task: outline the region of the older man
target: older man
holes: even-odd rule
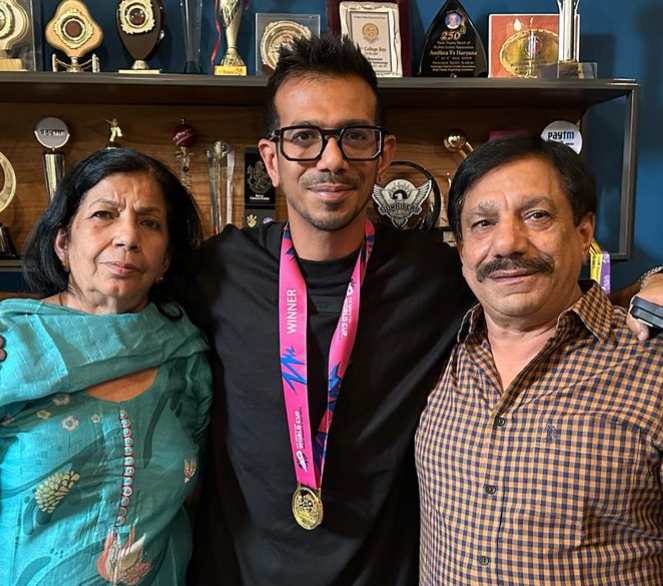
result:
[[[626,311],[613,307],[596,284],[581,286],[577,280],[593,236],[596,200],[594,183],[578,156],[565,146],[530,137],[513,137],[484,144],[468,157],[457,172],[449,199],[450,220],[457,236],[465,277],[481,304],[466,315],[453,356],[422,417],[415,441],[422,510],[421,586],[484,584],[517,585],[552,584],[663,585],[663,500],[661,466],[663,451],[663,337],[643,343],[635,340],[625,325]]]

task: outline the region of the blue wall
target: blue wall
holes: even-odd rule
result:
[[[663,230],[660,226],[662,206],[659,202],[658,186],[663,182],[662,152],[663,148],[663,45],[660,34],[663,29],[663,1],[631,0],[627,5],[617,0],[584,0],[580,6],[582,20],[581,58],[586,61],[598,61],[600,77],[635,78],[642,86],[640,141],[634,256],[630,261],[616,264],[613,269],[614,284],[620,286],[632,281],[648,267],[663,262]],[[589,146],[590,162],[599,179],[601,198],[598,227],[598,236],[601,242],[614,247],[618,209],[619,175],[616,170],[621,165],[622,105],[610,103],[599,107],[590,119],[590,126],[596,138]],[[255,58],[253,30],[256,12],[321,13],[322,31],[326,29],[325,0],[252,0],[243,17],[238,46],[252,73]],[[126,67],[131,62],[120,44],[115,27],[115,0],[87,0],[91,13],[105,30],[104,45],[97,51],[104,71]],[[150,65],[172,72],[180,72],[184,65],[179,0],[164,0],[166,37]],[[488,13],[557,12],[555,0],[507,0],[465,0],[464,4],[486,42]],[[443,3],[429,0],[411,0],[410,16],[415,64],[418,60],[426,29]],[[204,0],[203,35],[202,52],[206,70],[210,70],[209,57],[216,40],[213,0]],[[44,23],[51,19],[58,0],[42,0],[42,19]],[[18,279],[0,273],[0,288],[16,288]],[[50,50],[44,47],[45,62],[50,63]]]

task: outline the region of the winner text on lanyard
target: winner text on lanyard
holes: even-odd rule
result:
[[[279,328],[281,372],[293,460],[296,474],[297,486],[292,499],[293,514],[299,525],[308,530],[314,529],[321,523],[323,516],[321,489],[328,439],[337,400],[356,337],[360,303],[360,292],[369,258],[375,241],[375,231],[372,223],[366,220],[365,235],[347,290],[340,318],[333,335],[328,363],[328,386],[327,407],[314,438],[311,437],[311,425],[308,402],[307,373],[307,293],[306,284],[299,268],[288,225],[284,229],[280,259],[279,284]]]

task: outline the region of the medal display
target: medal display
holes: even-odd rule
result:
[[[71,60],[71,64],[58,59],[54,53],[52,59],[52,68],[55,73],[61,68],[69,72],[80,72],[88,70],[96,73],[100,70],[98,57],[94,54],[88,61],[80,62],[81,57],[98,47],[103,39],[103,33],[100,27],[92,18],[85,4],[79,0],[64,0],[58,7],[52,20],[46,25],[45,40],[55,49],[63,51]]]
[[[292,509],[295,520],[303,529],[312,530],[321,524],[323,515],[321,491],[329,435],[337,402],[356,336],[360,304],[360,293],[369,259],[375,242],[375,229],[370,221],[366,220],[364,238],[347,290],[340,316],[330,344],[327,397],[327,408],[313,437],[308,403],[307,342],[307,287],[298,265],[296,253],[288,224],[284,228],[281,249],[279,275],[279,338],[281,373],[294,468],[297,484],[292,501]]]
[[[323,519],[323,507],[321,497],[321,491],[315,491],[305,486],[298,484],[293,496],[292,503],[292,509],[295,519],[300,526],[307,530],[312,530],[319,526]]]

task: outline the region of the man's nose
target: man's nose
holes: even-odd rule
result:
[[[317,164],[317,168],[320,170],[337,171],[340,169],[347,167],[348,163],[344,156],[337,138],[332,136],[329,136]]]
[[[494,256],[507,257],[515,254],[527,252],[528,241],[527,232],[521,221],[509,218],[510,219],[501,219],[496,225],[494,233],[493,246],[493,252]]]

